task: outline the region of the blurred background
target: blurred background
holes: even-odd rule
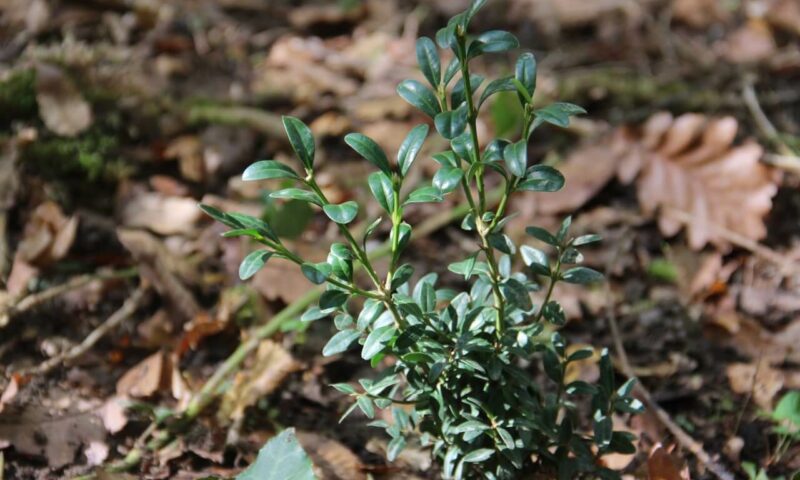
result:
[[[268,199],[279,182],[242,183],[239,173],[252,161],[271,158],[293,162],[279,119],[283,113],[303,118],[315,133],[325,193],[334,202],[357,200],[369,219],[380,215],[363,181],[370,169],[340,138],[355,130],[375,139],[392,159],[407,130],[426,119],[394,93],[398,81],[424,77],[416,70],[415,39],[434,32],[468,1],[104,0],[88,1],[0,0],[0,478],[59,478],[85,474],[141,448],[151,422],[202,397],[205,407],[189,425],[176,426],[173,440],[105,478],[194,478],[235,475],[276,430],[293,425],[324,479],[439,478],[425,451],[409,447],[394,464],[385,463],[386,438],[357,415],[337,424],[350,401],[327,385],[369,375],[357,353],[324,358],[319,353],[334,328],[327,322],[301,323],[298,314],[311,300],[311,286],[294,266],[273,260],[249,282],[238,281],[238,263],[253,247],[243,240],[220,238],[223,228],[201,215],[197,202],[264,217],[302,255],[321,261],[338,235],[321,213],[300,202]],[[606,241],[588,252],[585,263],[606,273],[608,283],[591,289],[556,289],[569,318],[564,334],[578,347],[616,348],[619,375],[636,374],[661,410],[614,421],[639,436],[639,454],[603,458],[631,478],[712,478],[710,463],[719,464],[740,478],[790,478],[800,461],[800,0],[491,0],[475,21],[475,29],[510,29],[538,59],[537,105],[559,100],[580,104],[589,112],[562,130],[542,126],[532,137],[529,158],[561,168],[568,184],[560,193],[518,195],[509,234],[521,240],[526,224],[552,228],[571,213],[576,232],[599,232]],[[409,223],[428,225],[407,256],[418,272],[437,271],[444,283],[461,286],[446,267],[474,242],[446,212],[462,200],[450,195],[443,204],[419,205],[409,212]],[[512,93],[495,95],[479,117],[480,138],[516,135],[522,114]],[[474,62],[474,69],[491,78],[511,73],[515,57],[498,55]],[[202,387],[243,341],[249,352],[210,393]],[[445,146],[432,139],[413,173],[422,182],[436,171],[430,155]],[[595,357],[575,364],[569,378],[592,380],[598,375]],[[261,326],[279,318],[266,336]]]

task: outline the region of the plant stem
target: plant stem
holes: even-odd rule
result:
[[[555,267],[551,273],[550,282],[546,294],[533,323],[538,323],[541,321],[545,307],[549,302],[553,292],[555,284],[557,283],[560,274],[561,262],[561,249],[557,247],[557,259]]]

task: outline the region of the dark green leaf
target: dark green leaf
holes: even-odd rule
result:
[[[636,454],[636,447],[634,443],[637,438],[629,432],[619,431],[613,431],[608,447],[608,451],[624,454]]]
[[[243,171],[242,179],[245,181],[250,181],[270,179],[299,179],[300,177],[289,167],[279,162],[272,160],[264,160],[253,163]]]
[[[504,77],[493,80],[489,83],[484,90],[481,95],[476,108],[480,108],[485,101],[494,94],[503,91],[513,91],[517,89],[513,81],[513,77]]]
[[[291,199],[303,201],[315,204],[322,207],[322,201],[314,192],[296,188],[287,188],[270,193],[270,197],[280,199]]]
[[[543,361],[545,372],[550,379],[555,382],[560,384],[562,381],[563,372],[560,360],[554,351],[548,348],[544,350],[543,357]]]
[[[365,230],[362,240],[362,244],[365,244],[368,237],[372,235],[378,227],[382,221],[381,216],[370,223]]]
[[[387,175],[391,176],[392,172],[387,158],[384,152],[376,142],[363,134],[357,133],[350,133],[343,138],[349,146],[359,154]]]
[[[352,280],[353,270],[352,262],[353,258],[352,254],[348,247],[340,243],[335,243],[331,245],[330,253],[327,258],[327,263],[331,266],[333,274],[339,278],[348,282]]]
[[[402,98],[412,105],[418,108],[434,119],[441,111],[440,106],[435,94],[420,82],[415,80],[405,80],[398,85],[397,92]]]
[[[502,139],[493,139],[489,144],[484,151],[482,157],[482,161],[485,163],[497,162],[503,159],[504,150],[510,143],[509,141]]]
[[[326,317],[331,313],[328,311],[324,311],[319,308],[319,306],[312,306],[304,312],[301,318],[301,322],[312,322]]]
[[[449,24],[445,27],[438,30],[436,36],[436,42],[439,46],[441,48],[445,49],[453,47],[456,43],[456,38],[455,34],[457,26],[454,22],[454,24]]]
[[[443,167],[435,173],[433,180],[433,186],[435,187],[443,193],[449,193],[456,189],[459,185],[463,176],[463,172],[460,168],[454,167]]]
[[[523,261],[536,274],[549,276],[551,274],[548,257],[543,251],[523,244],[520,248]]]
[[[517,177],[521,177],[525,176],[527,164],[527,141],[523,139],[523,140],[506,146],[504,150],[504,158],[508,169],[511,174]]]
[[[451,95],[451,105],[455,106],[459,106],[466,101],[466,85],[464,78],[460,78],[453,88]],[[473,93],[476,92],[484,80],[484,77],[478,74],[470,73],[470,88]]]
[[[527,170],[524,178],[517,187],[518,190],[544,192],[554,192],[559,190],[564,186],[565,180],[563,175],[559,171],[552,167],[545,165],[534,165]]]
[[[573,246],[580,246],[601,241],[602,237],[596,234],[589,234],[577,237],[572,243]]]
[[[330,266],[326,263],[320,263],[316,264],[308,263],[301,264],[301,270],[304,275],[308,279],[315,284],[320,284],[324,283],[330,275],[332,270]]]
[[[450,167],[454,168],[459,166],[460,161],[453,151],[443,152],[437,153],[432,156],[435,161],[441,165],[445,167]]]
[[[425,186],[411,192],[404,204],[441,202],[443,199],[442,192],[437,188],[433,186]]]
[[[256,229],[234,229],[229,231],[222,233],[221,237],[230,238],[241,237],[243,236],[258,239],[263,237]]]
[[[438,88],[441,81],[441,64],[439,55],[435,43],[429,37],[420,37],[416,43],[416,56],[421,71],[434,89]]]
[[[387,459],[391,462],[393,462],[404,448],[406,444],[406,440],[401,436],[397,436],[392,439],[389,443],[387,447]]]
[[[601,273],[586,267],[579,266],[566,271],[562,276],[562,278],[565,282],[577,284],[588,284],[600,282],[604,279]]]
[[[490,429],[489,425],[487,425],[479,421],[473,420],[469,420],[459,424],[452,429],[451,433],[456,434],[460,434],[485,431]]]
[[[447,85],[451,81],[454,76],[460,69],[460,63],[457,57],[453,57],[449,63],[445,71],[443,81],[443,85]]]
[[[546,230],[542,228],[533,226],[529,226],[525,230],[527,234],[544,242],[550,245],[554,246],[558,246],[558,240],[551,234]]]
[[[464,132],[467,124],[467,107],[466,103],[462,103],[458,109],[437,114],[434,121],[437,131],[445,138],[449,140],[454,138]]]
[[[476,157],[474,149],[474,145],[471,139],[470,132],[464,132],[463,134],[451,140],[451,147],[454,153],[467,162],[472,162]]]
[[[494,453],[494,449],[485,448],[474,450],[468,453],[463,457],[462,461],[466,463],[479,463],[484,461],[490,458]]]
[[[341,307],[347,300],[350,295],[346,292],[339,290],[327,290],[320,296],[319,307],[323,310],[335,309]]]
[[[340,392],[346,394],[351,395],[356,393],[356,389],[351,385],[347,383],[339,383],[335,384],[329,385],[334,388]]]
[[[259,452],[255,462],[245,470],[236,476],[236,480],[316,480],[313,470],[312,462],[298,442],[294,434],[294,429],[286,429],[277,436],[272,438]]]
[[[516,252],[516,248],[511,239],[506,235],[498,232],[488,235],[487,239],[490,245],[501,252],[507,254],[512,255]]]
[[[567,361],[568,362],[578,361],[590,358],[594,355],[594,349],[590,348],[583,348],[574,352],[568,356]]]
[[[518,47],[519,43],[516,37],[509,32],[500,30],[495,30],[482,33],[469,45],[468,58],[473,58],[484,53],[495,53],[507,51]]]
[[[421,124],[413,128],[409,133],[399,148],[397,156],[397,163],[402,177],[406,175],[421,149],[422,145],[428,134],[429,128],[427,124]]]
[[[513,278],[508,278],[501,286],[501,290],[508,303],[526,312],[531,310],[533,307],[529,293],[525,286],[519,281]]]
[[[348,201],[338,205],[332,204],[323,205],[323,210],[328,217],[333,221],[339,224],[347,224],[353,221],[357,215],[358,211],[358,204],[354,201]]]
[[[529,98],[533,97],[536,86],[537,65],[535,57],[532,53],[523,53],[518,59],[515,68],[515,78],[524,88]],[[519,94],[520,102],[524,104],[527,103],[527,99],[520,93]]]
[[[291,145],[293,149],[301,160],[306,169],[312,169],[315,155],[315,142],[310,128],[297,118],[289,116],[282,117],[284,127]]]
[[[347,350],[360,336],[360,332],[353,330],[343,330],[334,335],[327,343],[324,347],[322,351],[323,356],[329,356],[341,353]]]
[[[393,275],[391,279],[391,290],[394,291],[400,286],[408,281],[411,277],[413,275],[414,269],[410,264],[404,264],[397,268]]]
[[[476,263],[477,257],[477,253],[474,253],[464,260],[460,262],[453,263],[448,266],[448,270],[454,273],[463,275],[467,281],[471,276]]]
[[[587,113],[584,109],[574,104],[562,102],[556,102],[540,109],[534,110],[535,119],[532,126],[533,130],[542,123],[546,122],[561,127],[565,127],[569,125],[569,118],[574,115]]]
[[[564,218],[556,235],[556,238],[559,242],[561,245],[564,241],[571,225],[572,221],[572,217],[571,215]]]
[[[257,250],[247,255],[241,263],[239,269],[239,276],[241,280],[247,280],[260,270],[266,262],[274,253],[264,250]]]
[[[612,421],[610,417],[605,415],[599,410],[597,410],[594,415],[593,419],[594,435],[594,442],[600,449],[604,449],[609,446],[612,437],[613,429]]]
[[[375,417],[375,412],[373,404],[371,399],[367,397],[362,395],[362,396],[357,397],[357,404],[359,408],[367,417],[371,419]]]
[[[381,352],[396,333],[396,328],[392,325],[389,325],[377,328],[368,335],[363,347],[361,355],[364,360],[369,360],[374,356]]]
[[[204,212],[215,220],[231,228],[240,229],[244,227],[242,224],[228,214],[216,208],[206,204],[198,204],[199,208]]]
[[[558,302],[554,301],[550,301],[543,306],[543,315],[544,319],[553,324],[557,326],[562,326],[566,324],[566,316],[562,306]]]

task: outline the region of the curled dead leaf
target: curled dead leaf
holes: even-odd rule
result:
[[[196,224],[202,216],[202,212],[197,206],[197,202],[189,197],[182,197],[168,196],[154,192],[143,192],[122,203],[120,210],[121,223],[125,226],[136,228],[145,228],[162,235],[187,234],[193,232]]]
[[[304,449],[309,455],[315,467],[315,473],[320,480],[362,480],[367,478],[363,471],[360,459],[348,448],[336,440],[324,437],[318,434],[309,432],[297,432],[297,438]]]
[[[688,466],[673,453],[672,448],[668,449],[661,445],[661,443],[657,443],[651,450],[647,462],[648,480],[690,480],[690,476]]]
[[[170,378],[168,374],[170,370],[166,364],[164,353],[160,351],[151,355],[136,365],[124,374],[118,381],[116,387],[117,395],[138,398],[144,398],[152,395],[169,384]]]
[[[64,73],[62,69],[52,64],[41,63],[36,65],[36,97],[39,108],[39,112],[45,125],[56,134],[64,136],[74,136],[88,128],[92,122],[92,115],[91,108],[70,78]]]

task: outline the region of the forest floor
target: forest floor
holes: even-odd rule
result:
[[[279,116],[287,113],[308,121],[317,138],[324,188],[331,201],[357,200],[371,219],[379,214],[363,181],[369,168],[342,143],[342,135],[357,130],[377,140],[392,158],[407,129],[425,120],[394,93],[399,80],[418,77],[413,43],[465,7],[465,1],[342,0],[337,2],[234,0],[124,1],[6,0],[0,18],[0,479],[69,478],[100,470],[98,478],[195,478],[236,475],[276,431],[293,425],[324,479],[437,478],[426,451],[409,447],[392,465],[385,461],[386,439],[357,415],[337,423],[349,400],[328,386],[371,374],[356,353],[325,358],[319,353],[333,330],[329,322],[299,323],[299,315],[316,297],[311,285],[289,265],[275,260],[248,282],[238,280],[238,264],[252,246],[245,241],[220,237],[223,228],[201,215],[197,202],[263,216],[304,256],[322,260],[337,235],[320,214],[301,202],[275,202],[265,192],[278,184],[242,183],[241,170],[256,159],[290,159]],[[486,7],[477,27],[510,29],[538,58],[537,104],[568,100],[589,111],[566,129],[542,128],[534,134],[529,157],[562,169],[568,186],[558,194],[524,194],[512,207],[522,213],[507,227],[512,238],[522,239],[525,225],[554,226],[571,213],[576,231],[600,233],[605,241],[587,252],[585,263],[606,273],[607,283],[590,289],[558,288],[569,321],[563,332],[573,344],[611,349],[620,378],[638,376],[647,413],[614,421],[639,437],[639,453],[603,459],[633,479],[735,478],[787,479],[800,469],[800,151],[800,4],[795,0],[602,0],[495,0]],[[408,221],[427,225],[407,255],[418,271],[439,271],[442,281],[458,285],[446,264],[459,260],[471,241],[448,210],[462,202],[453,195],[442,204],[416,206]],[[498,95],[478,121],[481,134],[508,135],[521,116],[514,95]],[[596,380],[596,359],[587,359],[566,374],[572,379]],[[475,65],[492,76],[508,72],[511,59],[500,57]],[[192,421],[174,424],[169,414],[191,406]],[[429,157],[416,169],[421,180],[435,172]],[[125,473],[102,471],[123,461]]]

